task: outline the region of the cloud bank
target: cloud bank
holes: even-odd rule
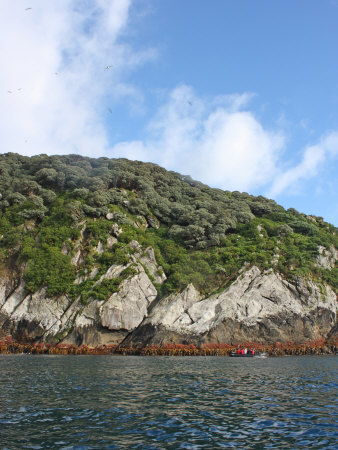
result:
[[[4,69],[0,73],[0,82],[1,90],[0,131],[2,139],[2,151],[18,152],[27,155],[41,153],[80,153],[95,156],[101,156],[108,145],[108,139],[102,118],[107,109],[104,105],[107,99],[135,98],[138,94],[137,90],[124,82],[123,75],[154,56],[152,51],[136,52],[120,39],[128,23],[130,0],[111,0],[75,1],[69,0],[47,1],[32,0],[29,4],[32,9],[26,10],[25,3],[11,0],[1,0],[0,5],[0,51],[4,62]]]

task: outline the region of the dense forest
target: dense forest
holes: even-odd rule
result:
[[[118,278],[100,284],[96,283],[102,273],[113,264],[126,264],[130,259],[133,249],[130,243],[135,240],[145,249],[150,246],[155,250],[156,258],[168,279],[161,285],[154,284],[162,296],[182,289],[192,282],[204,295],[224,289],[235,279],[243,266],[256,265],[264,270],[273,268],[292,282],[300,275],[320,283],[327,282],[338,292],[338,267],[328,267],[318,264],[318,256],[338,246],[337,229],[319,217],[307,216],[291,208],[286,210],[274,201],[263,197],[211,188],[185,175],[168,171],[154,164],[122,159],[90,158],[77,155],[59,156],[40,155],[31,157],[9,153],[0,155],[0,261],[2,273],[9,272],[24,277],[26,290],[31,293],[46,285],[49,295],[67,294],[74,298],[80,296],[84,304],[92,298],[104,299],[112,292],[118,290],[121,280],[133,271],[132,263]],[[80,241],[84,257],[77,268],[70,262]],[[112,236],[118,237],[112,246],[107,244]],[[94,268],[98,269],[94,277],[86,277]],[[81,273],[84,281],[75,282]],[[95,252],[98,245],[102,245],[102,251]]]

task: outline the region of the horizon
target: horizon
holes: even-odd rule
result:
[[[295,4],[290,0],[262,1],[258,4],[245,0],[240,5],[216,0],[207,6],[202,0],[160,2],[156,0],[75,1],[65,0],[55,3],[34,0],[22,2],[3,0],[0,5],[1,43],[3,69],[0,75],[1,153],[17,153],[23,156],[77,154],[91,157],[124,158],[157,164],[167,170],[189,175],[210,187],[272,198],[286,209],[292,207],[307,215],[315,215],[336,226],[338,222],[338,163],[338,111],[336,45],[338,34],[338,4],[335,0],[320,5],[314,0],[301,0]]]

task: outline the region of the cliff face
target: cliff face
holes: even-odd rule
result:
[[[332,288],[326,287],[324,292],[312,282],[299,278],[295,286],[284,280],[271,270],[263,273],[255,266],[246,271],[225,291],[202,300],[199,294],[191,284],[181,294],[165,298],[156,305],[141,325],[125,340],[133,346],[148,344],[160,345],[169,342],[192,343],[198,344],[218,342],[234,343],[248,341],[263,342],[302,342],[326,337],[336,322],[337,300]]]
[[[5,335],[20,342],[57,344],[99,346],[141,347],[145,345],[256,342],[301,342],[337,336],[336,318],[338,283],[338,229],[318,217],[305,215],[292,208],[286,210],[271,199],[211,188],[185,175],[167,171],[153,164],[122,159],[86,158],[77,155],[53,156],[41,155],[30,158],[11,153],[0,155],[0,344]]]
[[[157,275],[160,271],[152,249],[141,250],[136,241],[131,246],[135,251],[132,257],[133,271],[120,285],[119,290],[104,300],[89,299],[86,305],[78,299],[72,300],[65,295],[55,298],[47,296],[44,287],[33,294],[26,295],[23,280],[3,277],[0,287],[0,326],[3,334],[11,334],[15,340],[23,342],[47,342],[94,346],[123,344],[123,346],[142,347],[148,345],[158,345],[177,343],[200,345],[204,343],[234,343],[248,341],[265,343],[278,342],[304,342],[335,335],[338,305],[336,295],[329,286],[317,285],[312,281],[299,277],[293,285],[271,269],[263,272],[256,266],[243,268],[242,272],[228,288],[219,293],[203,298],[191,283],[180,293],[167,296],[158,301],[156,288],[148,276],[156,276],[158,284],[165,279],[165,275]],[[98,282],[119,276],[129,265],[111,265]]]
[[[132,242],[130,247],[137,251],[131,258],[131,262],[126,265],[112,265],[97,281],[98,286],[105,280],[111,280],[116,278],[133,263],[133,270],[130,276],[120,284],[118,292],[114,292],[104,301],[100,301],[90,298],[85,305],[78,297],[75,301],[64,295],[57,297],[49,297],[43,287],[33,294],[26,295],[24,279],[13,280],[7,277],[1,280],[0,291],[0,327],[2,335],[9,334],[16,340],[25,342],[46,341],[53,343],[62,342],[69,344],[96,346],[103,344],[112,345],[120,343],[129,333],[138,327],[147,315],[148,308],[153,302],[157,294],[156,290],[145,271],[150,274],[158,269],[153,250],[149,248],[142,252],[137,242]],[[157,276],[157,282],[163,281],[164,276]],[[72,262],[81,259],[81,255]],[[95,274],[95,270],[88,277]]]

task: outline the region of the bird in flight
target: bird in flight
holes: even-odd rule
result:
[[[31,8],[33,7],[29,7],[24,9],[27,11],[33,9]]]
[[[108,108],[108,110],[111,114],[112,112],[111,108]]]
[[[7,92],[11,94],[12,94],[12,91],[8,90]]]
[[[109,65],[105,67],[105,70],[109,70],[112,66],[113,65]]]
[[[192,104],[189,100],[188,103],[191,107],[192,105]]]

